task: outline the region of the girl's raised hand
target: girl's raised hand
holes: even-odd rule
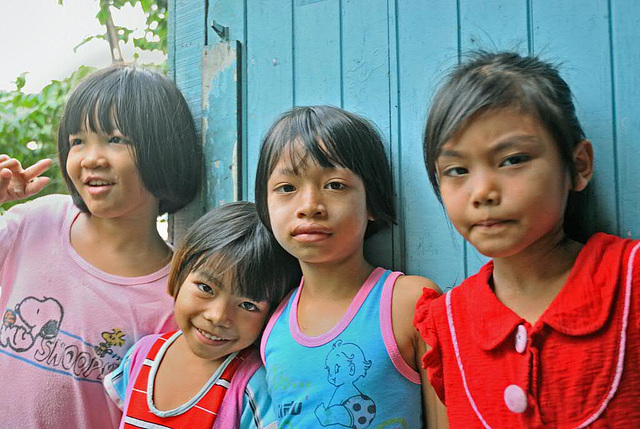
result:
[[[51,166],[52,161],[49,159],[44,159],[39,161],[24,170],[19,161],[4,154],[0,156],[0,203],[18,200],[27,198],[39,192],[50,182],[50,178],[46,177],[38,177]]]

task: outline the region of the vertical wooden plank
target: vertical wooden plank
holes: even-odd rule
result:
[[[167,18],[168,22],[167,29],[167,48],[168,52],[167,59],[167,76],[171,79],[175,81],[175,58],[176,50],[175,41],[176,21],[175,17],[176,11],[176,2],[173,0],[169,0],[167,8]]]
[[[405,240],[406,232],[405,225],[402,221],[404,217],[403,210],[401,186],[401,143],[399,97],[399,80],[397,8],[396,0],[387,2],[387,7],[388,63],[388,123],[389,129],[387,138],[390,150],[390,158],[394,187],[397,224],[391,227],[390,245],[392,246],[392,256],[390,268],[411,274],[406,271],[406,249]]]
[[[397,67],[399,98],[398,119],[401,142],[398,168],[401,173],[399,187],[402,217],[399,221],[405,224],[406,273],[429,276],[445,291],[463,280],[463,256],[461,239],[454,234],[441,206],[433,193],[426,175],[423,159],[422,136],[429,100],[447,70],[457,62],[458,44],[456,3],[449,0],[396,0]]]
[[[340,0],[294,0],[294,19],[293,23],[294,33],[294,105],[328,104],[341,106],[341,39],[340,35],[341,19]]]
[[[203,77],[202,132],[204,140],[205,176],[205,205],[207,209],[237,200],[239,195],[238,168],[240,137],[240,127],[241,115],[239,93],[241,78],[238,74],[238,58],[240,49],[240,43],[236,41],[230,42],[220,42],[206,47],[203,53],[202,75]]]
[[[194,119],[197,132],[201,135],[202,103],[201,91],[202,87],[201,71],[202,67],[202,52],[205,42],[204,18],[205,14],[205,0],[176,0],[172,7],[174,27],[174,41],[175,49],[173,57],[174,71],[176,85],[182,92],[186,99]],[[204,210],[202,195],[198,195],[192,202],[179,212],[172,216],[171,225],[172,242],[177,245],[190,225],[201,216]]]
[[[342,2],[341,36],[342,98],[342,107],[367,118],[378,126],[387,143],[387,156],[392,160],[392,145],[398,143],[390,136],[389,51],[388,9],[387,0],[352,0]],[[368,239],[365,246],[365,254],[370,264],[388,267],[394,266],[394,244],[393,235],[400,235],[400,231],[385,230]]]
[[[246,113],[246,102],[247,96],[246,92],[247,78],[246,70],[247,46],[246,41],[247,23],[246,14],[247,0],[209,0],[207,14],[207,41],[210,46],[219,43],[238,41],[238,45],[235,47],[237,54],[237,88],[238,92],[236,97],[238,112],[237,116],[238,122],[235,126],[237,145],[235,164],[236,162],[238,167],[234,176],[234,199],[245,199],[247,178],[245,165],[247,156],[246,137],[247,118]],[[225,33],[221,35],[215,31],[214,25],[219,29],[224,29]]]
[[[186,98],[196,123],[196,127],[199,132],[201,128],[200,120],[201,116],[201,90],[202,50],[205,44],[205,4],[204,0],[176,0],[175,15],[176,24],[175,39],[175,71],[176,83]]]
[[[611,22],[613,53],[613,75],[615,84],[614,91],[615,102],[614,106],[617,154],[617,178],[619,185],[619,205],[620,217],[619,234],[623,237],[640,239],[640,171],[638,167],[637,156],[640,151],[640,107],[638,103],[640,84],[640,49],[638,49],[638,40],[640,40],[640,2],[631,2],[623,0],[615,0],[611,2],[612,10]]]
[[[250,200],[254,200],[254,189],[255,175],[262,137],[277,115],[293,106],[293,0],[286,0],[275,2],[271,0],[252,0],[247,3],[247,47],[248,65],[246,70],[247,80],[247,140],[246,163],[247,191],[245,197]]]
[[[389,112],[389,48],[388,9],[386,0],[353,0],[342,3],[342,71],[343,107],[365,116],[375,122],[388,139],[390,125]]]
[[[209,209],[241,198],[243,187],[242,183],[243,173],[242,165],[245,152],[243,142],[244,121],[243,108],[243,91],[246,79],[242,71],[244,69],[243,60],[245,56],[245,5],[243,1],[218,0],[209,0],[206,21],[206,40],[208,45],[203,54],[203,134],[204,142],[206,191],[205,206]]]
[[[175,58],[176,50],[175,41],[176,21],[175,16],[176,4],[174,0],[169,0],[167,7],[167,18],[168,22],[167,37],[168,52],[167,59],[167,77],[168,77],[175,82]],[[167,225],[168,241],[171,243],[175,243],[174,222],[174,216],[172,215],[168,217]]]
[[[545,58],[562,62],[561,73],[573,91],[579,116],[588,138],[593,141],[595,152],[595,174],[591,184],[592,200],[589,207],[590,223],[598,230],[617,233],[618,229],[616,196],[619,192],[615,178],[615,152],[613,135],[612,98],[609,32],[609,13],[607,0],[589,0],[579,3],[550,0],[536,0],[533,4],[533,16],[535,31],[535,50]]]
[[[492,51],[502,51],[506,50],[515,51],[525,55],[528,51],[528,33],[527,2],[523,0],[518,1],[508,0],[488,0],[480,3],[473,0],[460,0],[460,49],[464,61],[464,53],[473,50],[482,49]],[[475,273],[490,259],[479,253],[472,245],[467,242],[465,254],[466,261],[465,278]]]
[[[515,51],[525,55],[528,51],[527,12],[527,0],[486,0],[479,2],[472,0],[460,0],[461,38],[461,48],[462,52],[479,49],[491,51],[500,51],[504,50]]]

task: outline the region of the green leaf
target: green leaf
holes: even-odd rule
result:
[[[17,91],[21,91],[24,86],[25,86],[26,82],[26,75],[28,74],[27,72],[23,72],[16,78],[15,82],[17,89]]]
[[[28,166],[45,157],[57,159],[57,129],[64,106],[69,93],[82,79],[96,69],[90,67],[82,66],[65,79],[52,81],[37,94],[30,94],[23,92],[26,82],[27,73],[23,73],[15,79],[16,90],[0,91],[0,153],[6,153],[20,160],[23,165]],[[110,6],[118,10],[125,5],[140,6],[145,14],[145,25],[144,32],[159,37],[160,41],[147,41],[145,37],[133,38],[133,29],[117,26],[121,39],[126,42],[131,40],[138,49],[147,50],[160,50],[167,53],[167,0],[101,0],[96,7],[96,17],[103,27],[106,23]],[[52,193],[68,193],[60,172],[60,166],[56,164],[45,174],[53,180],[43,191],[42,195]],[[87,36],[75,47],[74,51],[94,39],[106,39],[105,32]],[[167,62],[160,65],[146,64],[141,66],[167,74]],[[26,144],[31,141],[36,141],[40,145],[34,150],[27,149]],[[0,213],[14,204],[4,204],[0,209]],[[55,0],[60,5],[65,6],[64,0]],[[105,56],[110,57],[110,52],[105,49]],[[139,55],[136,51],[133,58],[138,59]]]
[[[105,26],[109,15],[108,6],[105,2],[101,1],[101,5],[100,9],[96,15],[96,17],[100,23],[101,25]]]
[[[105,36],[103,35],[95,35],[91,36],[88,36],[84,39],[78,44],[73,48],[74,53],[77,53],[77,51],[79,48],[92,40],[97,39],[105,39]]]

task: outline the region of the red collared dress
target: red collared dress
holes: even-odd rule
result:
[[[549,427],[640,428],[640,241],[626,240],[604,234],[595,234],[582,249],[563,288],[549,307],[535,324],[531,325],[500,302],[488,284],[494,267],[491,262],[459,286],[439,297],[433,291],[426,289],[417,305],[414,324],[431,348],[422,359],[430,381],[445,405],[451,428],[545,428]]]

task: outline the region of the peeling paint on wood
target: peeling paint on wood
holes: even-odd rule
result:
[[[238,200],[238,137],[240,130],[240,112],[238,104],[239,87],[238,82],[238,61],[239,43],[235,41],[218,43],[204,48],[202,56],[202,87],[203,137],[205,160],[206,184],[206,202],[208,208]]]
[[[222,42],[208,47],[203,51],[202,74],[202,81],[203,85],[202,90],[203,94],[209,94],[216,84],[220,90],[221,81],[218,76],[231,68],[233,70],[234,80],[237,80],[236,68],[237,54],[236,50],[231,43]],[[203,97],[203,110],[209,110],[209,101],[207,97]]]

